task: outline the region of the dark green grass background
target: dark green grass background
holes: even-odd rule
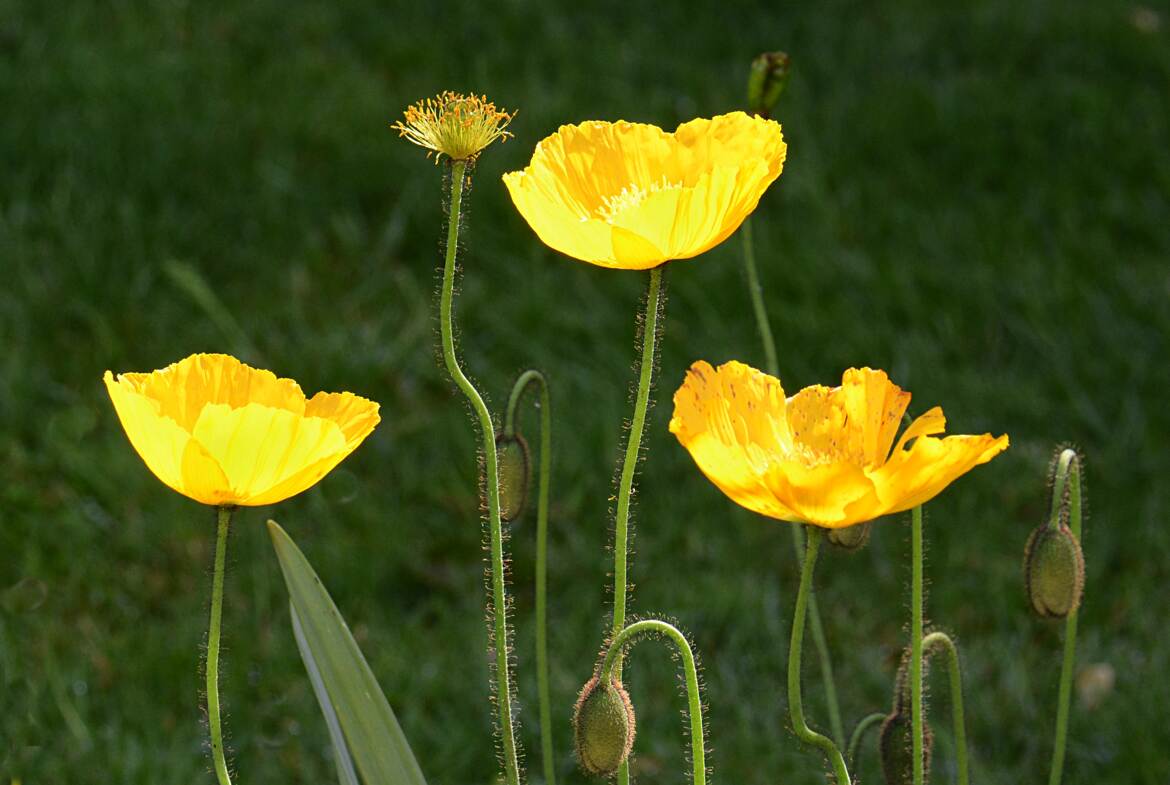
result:
[[[1088,456],[1087,584],[1079,662],[1111,665],[1117,686],[1094,708],[1073,713],[1066,783],[1166,783],[1170,776],[1167,504],[1170,294],[1170,14],[1125,3],[994,1],[944,11],[927,2],[794,4],[540,3],[27,2],[0,0],[0,774],[26,783],[209,783],[198,662],[205,632],[214,515],[157,483],[128,445],[100,382],[101,372],[156,369],[195,351],[231,351],[315,389],[350,389],[381,401],[384,421],[368,442],[317,488],[272,510],[243,510],[231,541],[222,686],[234,763],[242,783],[320,783],[334,780],[326,734],[292,639],[283,585],[262,522],[274,515],[301,544],[352,625],[432,784],[483,784],[494,777],[472,419],[437,362],[436,299],[441,171],[387,128],[409,102],[447,88],[478,91],[519,112],[512,139],[482,157],[471,196],[457,316],[466,365],[499,412],[515,373],[534,365],[553,383],[555,443],[551,549],[552,681],[560,773],[575,783],[567,716],[605,632],[613,471],[629,409],[635,322],[645,276],[580,265],[542,246],[510,205],[499,175],[526,163],[536,142],[565,121],[624,118],[666,125],[739,107],[747,62],[762,49],[787,49],[796,69],[779,113],[790,147],[786,170],[755,213],[757,245],[787,388],[835,380],[848,365],[882,366],[915,394],[913,410],[944,404],[954,432],[1009,432],[1013,447],[928,506],[929,618],[962,643],[975,782],[1032,783],[1047,777],[1062,627],[1027,615],[1019,576],[1023,542],[1044,513],[1044,469],[1055,443],[1071,440]],[[785,525],[751,517],[708,485],[667,430],[671,394],[693,359],[763,361],[741,271],[738,236],[699,259],[669,266],[665,339],[635,506],[634,614],[666,613],[690,631],[702,657],[715,783],[822,782],[823,763],[790,733],[782,683],[797,574]],[[907,520],[884,520],[862,554],[825,553],[816,580],[849,720],[886,706],[907,620]],[[684,782],[682,700],[670,655],[650,642],[635,650],[627,673],[640,719],[635,770],[642,782]],[[533,521],[513,527],[513,571],[521,731],[533,780],[540,781],[532,647]],[[937,782],[954,781],[945,678],[932,680]],[[827,720],[810,648],[806,706],[819,727]],[[863,782],[879,779],[871,746],[858,768]]]

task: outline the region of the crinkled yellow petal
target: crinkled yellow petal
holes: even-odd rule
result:
[[[904,391],[890,380],[884,371],[865,368],[847,370],[842,378],[841,394],[851,433],[851,452],[859,456],[865,466],[880,466],[886,459],[911,397],[910,393]]]
[[[316,417],[331,420],[340,427],[351,450],[359,445],[373,430],[380,421],[379,404],[348,392],[338,393],[317,392],[307,403],[305,410],[305,417]]]
[[[780,175],[787,150],[777,123],[738,112],[713,118],[692,120],[671,133],[650,125],[623,122],[609,123],[594,121],[561,128],[538,144],[528,168],[504,175],[504,182],[517,208],[543,242],[562,253],[597,265],[625,269],[647,269],[668,260],[694,257],[726,239],[756,207],[765,189]]]
[[[867,368],[846,370],[840,387],[809,386],[786,401],[779,380],[735,361],[714,369],[706,362],[696,362],[674,397],[675,407],[670,427],[707,477],[738,504],[770,517],[834,528],[850,526],[921,504],[937,495],[954,479],[1007,448],[1008,437],[970,436],[934,437],[946,428],[942,410],[936,407],[915,420],[889,451],[911,395],[891,382],[884,372]]]
[[[885,509],[882,514],[900,512],[925,503],[939,494],[952,482],[976,466],[989,461],[1009,446],[1008,435],[995,437],[990,434],[977,435],[958,435],[941,438],[924,435],[918,436],[909,450],[898,448],[884,467],[871,475]]]
[[[215,506],[240,504],[241,500],[219,463],[204,446],[194,439],[189,439],[181,460],[182,486],[179,491],[188,497],[202,503]]]
[[[775,497],[764,480],[773,455],[785,449],[789,439],[786,421],[783,416],[784,392],[778,380],[741,363],[730,362],[715,369],[703,360],[691,365],[684,383],[674,395],[674,411],[669,427],[708,478],[727,495],[742,506],[770,517],[793,520],[795,514]]]
[[[205,448],[225,474],[233,496],[232,503],[253,506],[266,503],[274,503],[304,490],[326,473],[303,475],[304,471],[336,457],[330,468],[350,452],[345,435],[338,424],[329,419],[299,416],[285,410],[252,403],[239,408],[232,408],[225,404],[207,404],[195,426],[192,438]],[[271,489],[284,485],[293,477],[303,477],[304,484],[295,484],[281,498],[272,498]]]
[[[253,369],[226,355],[194,355],[163,370],[145,374],[122,374],[116,381],[109,371],[103,379],[131,442],[152,471],[169,487],[195,500],[212,505],[260,505],[278,502],[309,488],[362,443],[379,421],[378,404],[349,393],[319,393],[307,403],[298,384],[265,371]]]
[[[190,435],[170,419],[160,414],[158,403],[136,392],[133,386],[123,378],[116,381],[110,371],[104,373],[104,382],[120,421],[133,447],[155,476],[173,490],[184,493],[182,478],[182,460]]]
[[[278,377],[270,371],[251,368],[233,357],[221,354],[195,354],[164,369],[150,373],[121,373],[118,378],[132,389],[157,403],[161,414],[173,420],[188,433],[192,431],[206,403],[220,403],[236,408],[255,403],[300,414],[304,412],[305,397],[300,387],[294,380]]]
[[[877,510],[878,498],[873,483],[859,466],[845,462],[837,462],[808,466],[796,461],[783,461],[772,466],[767,473],[765,481],[773,496],[796,515],[792,520],[800,520],[827,528],[840,528],[877,517],[872,511]]]
[[[559,191],[555,182],[549,182],[549,178],[526,177],[525,172],[512,172],[505,175],[504,182],[518,210],[538,236],[546,245],[562,253],[601,266],[617,266],[613,251],[611,226],[599,218],[589,218],[595,208],[574,209],[571,197]]]

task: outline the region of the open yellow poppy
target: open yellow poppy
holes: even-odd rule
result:
[[[840,387],[809,386],[787,400],[778,379],[737,361],[724,364],[717,369],[702,361],[694,363],[674,397],[675,406],[670,428],[706,476],[736,503],[758,513],[781,520],[810,523],[826,528],[846,527],[925,503],[974,466],[987,462],[1009,446],[1009,437],[992,435],[935,437],[946,427],[942,409],[936,406],[912,422],[890,450],[911,397],[878,369],[847,369]]]
[[[781,173],[787,150],[779,123],[736,111],[710,119],[696,119],[679,126],[673,134],[648,124],[592,121],[562,128],[539,143],[527,168],[505,174],[503,179],[518,210],[544,243],[569,256],[604,267],[624,269],[648,269],[669,260],[694,257],[725,240],[756,207],[764,191]]]
[[[256,506],[280,502],[311,487],[348,455],[370,434],[379,421],[378,404],[350,393],[318,393],[308,401],[296,381],[276,377],[272,372],[251,368],[229,355],[199,353],[153,373],[104,374],[104,382],[129,440],[150,469],[165,485],[204,504]]]

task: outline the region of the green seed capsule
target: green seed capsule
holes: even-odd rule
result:
[[[1082,550],[1076,537],[1066,525],[1059,524],[1055,526],[1041,525],[1031,533],[1025,548],[1024,573],[1026,591],[1033,611],[1041,617],[1064,618],[1079,608],[1083,591],[1084,577],[1084,562]]]
[[[635,715],[629,696],[619,682],[611,681],[603,686],[596,675],[586,683],[579,696],[574,711],[574,742],[579,763],[586,772],[599,776],[612,776],[629,755],[633,745],[636,732]]]
[[[913,753],[912,720],[908,713],[896,711],[887,716],[881,727],[879,737],[879,752],[883,775],[887,785],[913,785]],[[924,716],[923,721],[923,761],[924,781],[928,782],[929,778],[933,740],[933,734]]]
[[[501,519],[506,522],[513,521],[523,513],[527,498],[530,475],[529,450],[526,440],[518,433],[512,436],[497,435],[496,440],[499,480]]]
[[[866,522],[847,527],[830,529],[827,534],[828,541],[836,547],[848,552],[852,552],[862,549],[868,543],[871,532],[872,522]]]

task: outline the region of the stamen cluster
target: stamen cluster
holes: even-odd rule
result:
[[[422,100],[409,107],[404,114],[404,118],[391,126],[409,140],[435,154],[437,164],[439,154],[444,154],[454,161],[471,160],[494,141],[512,136],[510,132],[504,130],[517,113],[500,110],[484,96],[465,95],[451,91],[445,91],[435,97]]]

